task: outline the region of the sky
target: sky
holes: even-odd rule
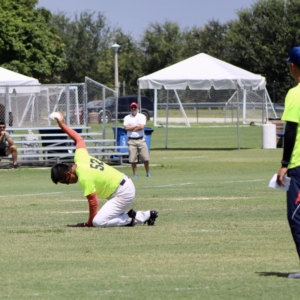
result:
[[[134,39],[138,40],[143,35],[144,30],[148,28],[150,23],[157,23],[162,24],[166,21],[177,22],[182,30],[186,28],[201,27],[208,23],[212,19],[217,20],[222,23],[226,23],[227,21],[237,19],[237,10],[244,8],[250,8],[257,1],[253,0],[157,0],[39,0],[36,8],[43,7],[49,10],[53,13],[63,12],[71,17],[75,14],[79,14],[84,11],[87,10],[103,13],[108,20],[111,27],[120,27],[126,35],[130,34]]]

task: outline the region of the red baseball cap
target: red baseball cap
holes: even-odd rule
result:
[[[138,108],[138,104],[135,102],[134,102],[130,104],[130,108],[134,107]]]

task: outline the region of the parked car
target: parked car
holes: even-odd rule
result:
[[[95,112],[99,112],[102,108],[102,102],[104,101],[100,100],[93,100],[95,101],[88,102],[87,105],[87,109],[88,113]]]
[[[114,119],[116,119],[116,97],[112,97],[105,99],[105,112],[103,108],[103,102],[100,110],[99,111],[99,118],[98,116],[99,123],[102,123],[104,118],[105,123],[110,122]],[[130,96],[122,96],[118,97],[118,114],[117,118],[120,120],[130,113],[130,103],[134,102],[138,103],[138,95],[132,95]],[[149,98],[145,96],[141,96],[141,108],[138,110],[147,117],[145,118],[148,120],[153,116],[154,106],[153,102]]]

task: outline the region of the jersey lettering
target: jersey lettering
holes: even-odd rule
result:
[[[90,168],[97,169],[101,171],[104,171],[104,163],[94,158],[91,158],[90,161]]]

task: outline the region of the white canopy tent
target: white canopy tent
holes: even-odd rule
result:
[[[252,89],[253,90],[265,90],[266,82],[265,78],[260,75],[254,74],[225,62],[203,53],[199,54],[146,76],[142,77],[138,79],[139,97],[140,95],[140,89],[152,89],[157,90],[163,87],[167,90],[174,90],[181,110],[186,119],[187,119],[181,104],[179,97],[177,97],[176,90],[185,90],[187,87],[191,90],[210,90],[212,87],[216,90],[227,90],[225,89],[237,90],[241,89],[244,91]],[[154,120],[156,125],[157,105],[156,93],[155,92],[154,107]],[[239,135],[239,119],[238,122],[238,145],[240,140]],[[247,100],[244,96],[243,102]],[[245,109],[245,104],[242,108]]]
[[[13,112],[12,101],[12,97],[16,98],[16,95],[22,95],[22,98],[27,98],[27,105],[29,108],[29,104],[33,102],[36,94],[40,92],[40,84],[38,80],[34,78],[30,77],[8,70],[4,68],[0,67],[0,95],[1,99],[0,101],[2,106],[2,110],[6,110],[1,114],[5,114],[5,119],[9,121],[9,115],[8,117],[9,112]],[[15,106],[18,105],[17,101]],[[14,108],[18,110],[18,107]],[[5,107],[8,109],[3,109]]]
[[[31,85],[35,86],[40,85],[39,81],[37,79],[33,78],[14,72],[1,67],[0,68],[0,84],[1,88],[0,91],[1,93],[5,92],[5,87],[3,86],[16,86],[15,89],[16,92],[20,92],[20,88],[18,89],[17,90],[17,86],[22,86]],[[11,92],[13,91],[13,87],[10,91]]]

